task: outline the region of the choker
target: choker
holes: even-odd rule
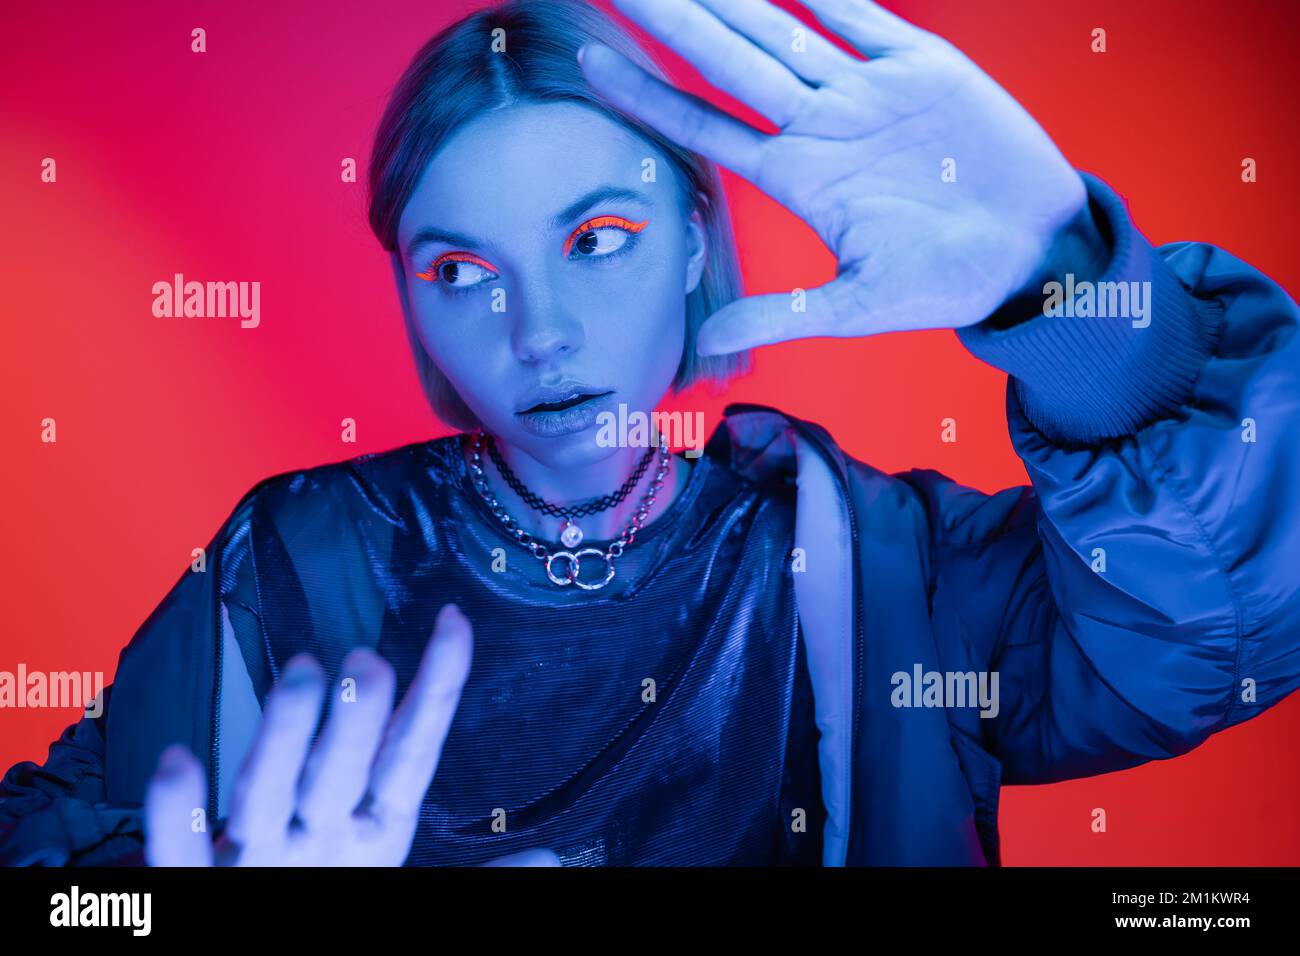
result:
[[[654,454],[653,447],[649,448],[631,477],[615,492],[576,506],[557,506],[545,501],[527,489],[508,467],[490,437],[481,429],[474,433],[469,469],[475,487],[491,511],[518,542],[544,563],[548,579],[558,586],[575,585],[583,590],[599,590],[615,578],[614,562],[634,540],[662,488],[669,464],[669,451],[666,443],[659,446],[659,465],[655,476],[632,517],[619,535],[606,550],[590,547],[574,551],[584,538],[574,518],[598,513],[623,501],[642,478]],[[491,492],[483,466],[482,453],[485,443],[494,463],[512,490],[534,510],[565,519],[560,539],[566,550],[552,551],[517,524]],[[580,580],[581,558],[599,556],[605,564],[604,577],[591,583]]]

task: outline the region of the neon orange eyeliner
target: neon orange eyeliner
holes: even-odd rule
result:
[[[576,238],[589,230],[609,226],[615,226],[623,228],[635,234],[640,232],[648,223],[648,219],[637,224],[619,216],[608,215],[596,217],[583,223],[575,229],[565,241],[562,254],[567,257]]]
[[[426,272],[416,273],[417,277],[430,281],[439,281],[438,271],[441,265],[450,261],[467,262],[478,265],[494,273],[498,271],[495,267],[481,258],[470,253],[458,252],[448,252],[437,257],[431,264]]]

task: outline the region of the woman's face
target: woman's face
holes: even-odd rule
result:
[[[426,351],[490,433],[552,467],[588,464],[614,451],[596,444],[601,412],[652,411],[671,385],[680,362],[685,338],[685,296],[698,285],[703,267],[705,235],[697,213],[682,214],[678,180],[667,159],[650,144],[595,109],[572,103],[526,104],[493,112],[460,128],[433,157],[401,217],[397,236],[403,265],[398,288]]]

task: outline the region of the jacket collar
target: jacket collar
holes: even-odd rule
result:
[[[735,403],[726,407],[723,420],[704,451],[751,480],[784,480],[797,484],[795,547],[790,562],[813,695],[816,722],[820,732],[818,750],[822,795],[827,817],[823,834],[823,864],[833,866],[844,865],[851,851],[850,826],[857,815],[854,809],[854,766],[861,706],[862,640],[862,595],[857,560],[857,524],[851,506],[847,465],[842,452],[823,428],[764,405]]]

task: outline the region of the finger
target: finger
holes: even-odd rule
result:
[[[711,83],[764,115],[779,127],[785,127],[814,91],[777,59],[734,30],[708,10],[691,0],[615,0],[615,5],[630,18],[693,65]]]
[[[710,316],[700,328],[697,337],[697,351],[702,355],[728,354],[760,346],[800,338],[836,334],[836,311],[832,306],[832,290],[839,291],[833,281],[828,285],[807,290],[797,289],[792,292],[750,296],[734,301]]]
[[[620,109],[641,120],[687,149],[699,153],[753,181],[759,171],[761,150],[768,136],[694,96],[678,90],[660,80],[608,47],[594,43],[583,46],[579,52],[581,67],[592,87]]]
[[[803,0],[805,6],[815,14],[819,20],[865,55],[874,57],[920,46],[936,37],[887,11],[871,0]]]
[[[836,73],[859,62],[799,19],[764,0],[697,0],[720,19],[748,38],[759,47],[780,61],[798,77],[815,84],[828,82]]]
[[[166,866],[207,867],[213,865],[212,845],[206,824],[196,828],[195,819],[203,819],[207,802],[207,790],[204,770],[195,756],[183,745],[173,744],[162,752],[155,772],[148,782],[144,801],[145,847],[146,864],[150,866]]]
[[[279,682],[269,695],[259,729],[234,785],[226,831],[228,838],[239,845],[270,839],[279,839],[291,821],[297,798],[297,786],[319,715],[325,687],[325,676],[320,666],[309,654],[298,654],[288,662]]]
[[[371,793],[375,815],[415,816],[430,786],[469,671],[472,657],[472,631],[468,620],[456,605],[446,605],[440,612],[415,677],[390,721],[371,776]]]
[[[549,849],[532,849],[501,857],[481,865],[485,867],[517,867],[558,866],[562,865],[557,855]]]
[[[323,731],[307,760],[298,789],[297,815],[307,828],[327,826],[331,823],[348,819],[366,794],[373,762],[393,706],[395,679],[392,667],[371,648],[359,647],[350,652],[343,662],[338,683],[334,689],[330,715]]]

